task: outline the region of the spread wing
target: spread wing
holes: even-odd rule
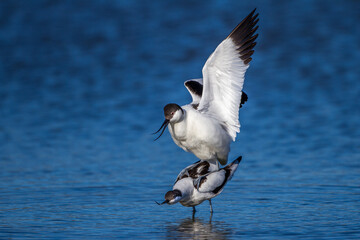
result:
[[[201,78],[199,79],[193,79],[185,81],[184,85],[188,90],[191,95],[193,100],[191,104],[195,107],[196,106],[197,107],[200,101],[202,95],[203,87],[203,82]],[[248,98],[247,94],[243,91],[242,91],[240,104],[239,108],[241,108],[244,103],[248,100]]]
[[[255,41],[258,35],[254,35],[258,27],[256,25],[258,21],[258,14],[254,15],[256,8],[245,18],[215,50],[210,56],[206,62],[202,70],[203,78],[203,92],[197,109],[201,112],[208,114],[220,121],[234,141],[237,134],[240,130],[240,124],[238,118],[239,107],[241,99],[245,73],[252,59],[253,49],[256,44]]]
[[[185,87],[186,87],[191,95],[193,100],[191,104],[194,105],[198,105],[200,101],[202,95],[203,87],[202,83],[203,83],[202,79],[201,78],[199,79],[194,79],[188,80],[184,82]]]

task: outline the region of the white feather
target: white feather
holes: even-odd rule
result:
[[[206,62],[202,70],[203,78],[203,92],[198,109],[202,113],[207,114],[222,122],[228,133],[234,142],[236,134],[240,132],[240,124],[238,119],[239,105],[241,98],[245,74],[245,73],[250,64],[246,64],[239,58],[239,54],[235,45],[231,38],[227,38],[222,42],[210,56]]]
[[[219,171],[211,173],[203,177],[206,177],[206,181],[198,188],[198,191],[204,193],[213,191],[224,183],[225,177],[225,170],[219,170]]]

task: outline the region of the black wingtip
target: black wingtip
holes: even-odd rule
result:
[[[185,82],[185,86],[194,94],[200,97],[202,96],[203,89],[203,85],[200,83],[196,81],[189,80]]]
[[[243,90],[240,103],[240,108],[242,108],[242,107],[245,103],[246,101],[247,103],[248,97],[248,96]]]
[[[242,159],[242,156],[240,156],[233,162],[236,163],[234,162],[239,163],[240,163]]]
[[[234,43],[237,47],[239,54],[239,56],[243,61],[245,65],[248,65],[252,59],[251,57],[254,52],[253,49],[257,43],[255,41],[258,35],[255,34],[258,28],[257,24],[259,20],[259,13],[254,14],[256,13],[256,7],[252,12],[239,23],[232,31],[227,38],[231,38]]]
[[[253,20],[257,18],[259,14],[256,14],[254,18],[253,16],[254,14],[257,9],[256,7],[255,9],[242,20],[231,32],[227,37],[228,38],[232,37],[232,35],[241,27],[239,26],[246,25],[244,24],[250,20],[248,19],[253,19]]]
[[[255,7],[251,13],[248,15],[252,15],[256,12],[257,8]]]

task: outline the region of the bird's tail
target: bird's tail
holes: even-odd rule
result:
[[[242,156],[240,156],[230,164],[225,167],[224,169],[228,169],[230,170],[230,174],[229,179],[230,180],[237,169],[238,166],[242,159]]]

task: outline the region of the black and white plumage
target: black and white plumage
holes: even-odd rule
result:
[[[240,132],[239,113],[239,108],[247,99],[247,95],[242,92],[245,77],[245,73],[249,66],[256,42],[255,41],[258,35],[255,33],[258,28],[258,16],[254,10],[241,22],[235,28],[226,39],[221,42],[207,60],[202,70],[203,78],[189,80],[185,82],[185,86],[191,95],[193,100],[190,104],[182,106],[172,103],[165,106],[164,109],[165,120],[160,128],[156,133],[161,131],[159,138],[169,124],[169,131],[175,143],[184,150],[191,152],[200,159],[208,161],[217,160],[223,165],[227,164],[228,155],[230,148],[230,143],[235,140],[236,134]]]
[[[210,211],[213,212],[212,208],[211,199],[215,197],[220,194],[223,190],[227,182],[231,179],[235,172],[242,158],[241,156],[240,156],[230,164],[223,168],[215,171],[205,172],[209,170],[206,164],[206,161],[196,163],[183,170],[182,172],[191,172],[195,173],[193,178],[191,174],[184,174],[180,173],[173,187],[173,190],[166,193],[165,200],[162,204],[166,203],[171,205],[180,202],[184,206],[189,207],[193,207],[195,212],[195,206],[201,204],[204,200],[209,200],[210,206]],[[202,173],[207,172],[204,174]]]
[[[175,183],[180,180],[184,178],[189,177],[195,179],[196,179],[209,173],[215,171],[219,170],[219,165],[217,161],[214,162],[204,161],[201,160],[196,162],[195,163],[190,165],[182,170],[178,175],[176,180]]]
[[[192,97],[192,101],[193,100],[191,104],[193,108],[197,109],[198,106],[200,102],[200,100],[202,96],[203,86],[202,79],[193,79],[189,80],[186,80],[184,84],[187,89]],[[241,108],[244,103],[248,100],[248,98],[247,94],[243,91],[242,92],[239,109],[240,108]]]

